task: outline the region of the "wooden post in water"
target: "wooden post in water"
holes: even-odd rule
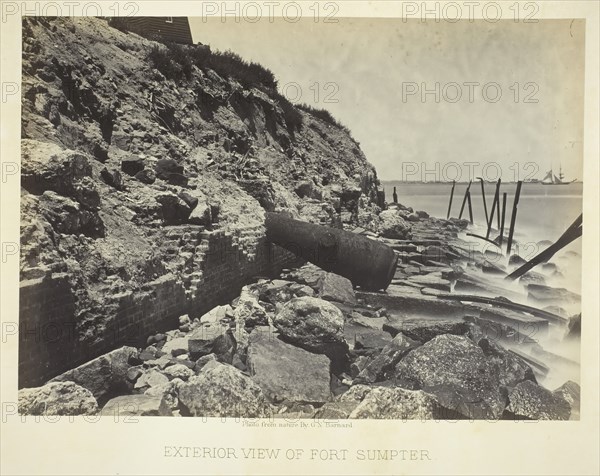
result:
[[[501,249],[503,242],[503,238],[505,222],[506,205],[507,199],[507,193],[505,192],[504,191],[503,195],[502,214],[500,232],[498,245]]]
[[[486,236],[489,240],[495,212],[497,207],[498,211],[498,224],[499,222],[500,210],[499,198],[501,179],[499,179],[496,185],[496,189],[492,206],[489,218]],[[498,227],[499,228],[499,223]]]
[[[519,199],[522,185],[523,181],[518,181],[514,199],[510,225],[508,238],[507,243],[507,255],[511,256],[510,255],[511,248],[513,240],[514,231],[516,220]]]
[[[470,223],[472,224],[474,223],[473,219],[473,215],[471,198],[470,191],[468,191],[467,194],[468,207],[469,211]]]
[[[484,181],[482,177],[479,177],[480,182],[481,186],[482,197],[483,201],[484,210],[486,222],[487,223],[489,219],[488,217],[488,213],[486,199],[484,184]]]
[[[455,186],[455,181],[453,181],[450,197],[447,214],[447,219],[449,219],[453,198]]]
[[[460,211],[459,215],[459,219],[462,219],[462,215],[464,210],[465,204],[466,204],[469,193],[470,187],[472,182],[470,180],[464,196]]]

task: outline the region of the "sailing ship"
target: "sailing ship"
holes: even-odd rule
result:
[[[543,185],[567,185],[576,181],[576,178],[571,181],[564,181],[564,175],[562,172],[562,168],[563,167],[559,166],[559,172],[558,177],[553,173],[553,169],[547,172],[545,176],[540,183]]]

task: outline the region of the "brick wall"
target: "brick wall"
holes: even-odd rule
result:
[[[122,345],[143,346],[148,335],[178,327],[179,315],[188,314],[194,319],[217,305],[224,304],[237,296],[243,286],[257,277],[274,276],[284,268],[301,264],[294,255],[281,248],[266,241],[264,237],[264,229],[242,229],[232,233],[218,231],[209,233],[198,227],[178,227],[169,232],[171,244],[186,249],[185,258],[177,268],[144,286],[143,290],[106,296],[105,313],[100,320],[103,324],[93,344],[79,335],[76,326],[76,303],[66,274],[54,274],[46,278],[21,282],[19,321],[20,336],[19,353],[19,388],[38,386],[54,376]]]

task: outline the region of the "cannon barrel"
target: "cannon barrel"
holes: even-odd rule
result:
[[[376,291],[387,288],[393,278],[397,263],[397,256],[391,248],[384,244],[366,237],[343,230],[309,223],[290,218],[283,214],[267,212],[265,222],[267,239],[272,242],[290,251],[299,257],[314,264],[327,271],[346,277],[354,284],[366,290]]]

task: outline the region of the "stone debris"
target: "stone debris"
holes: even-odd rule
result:
[[[101,412],[102,416],[172,416],[172,412],[165,400],[162,396],[136,395],[124,395],[112,399],[106,403]]]
[[[32,415],[93,415],[98,413],[98,405],[94,395],[87,389],[70,381],[63,381],[59,382],[51,382],[41,387],[20,389],[18,393],[18,408],[19,414]]]
[[[24,19],[21,267],[22,285],[66,282],[62,311],[77,317],[77,341],[73,343],[73,363],[90,348],[101,349],[120,330],[147,333],[130,337],[146,346],[117,348],[48,380],[45,385],[19,389],[19,413],[35,415],[141,415],[263,418],[384,419],[486,418],[579,419],[580,386],[571,380],[552,391],[544,388],[549,356],[537,341],[560,327],[570,344],[581,335],[580,295],[552,285],[561,274],[560,258],[520,277],[517,290],[504,285],[503,276],[524,262],[520,256],[474,251],[462,237],[470,225],[467,220],[443,220],[397,203],[385,204],[375,172],[348,131],[297,108],[304,125],[293,133],[277,96],[266,86],[247,91],[234,80],[197,66],[188,80],[189,88],[173,88],[170,80],[152,82],[132,73],[147,70],[152,42],[112,28],[101,18]],[[294,219],[346,229],[390,246],[399,260],[391,285],[383,292],[366,292],[345,278],[299,262],[273,275],[274,261],[264,266],[265,212],[283,212]],[[522,305],[526,299],[565,320],[503,307],[500,295]],[[468,292],[496,300],[491,304],[448,298]],[[147,100],[151,86],[163,105],[158,112]],[[242,291],[230,303],[226,302],[234,288]]]
[[[284,342],[278,338],[276,334],[269,334],[255,330],[250,335],[250,343],[248,349],[247,365],[252,378],[261,388],[269,400],[275,403],[286,401],[317,403],[324,403],[330,399],[330,361],[326,356],[312,353]]]
[[[569,403],[560,392],[554,393],[542,387],[531,381],[524,381],[516,386],[509,395],[509,402],[506,411],[518,418],[538,420],[568,420],[571,414],[571,407]]]

